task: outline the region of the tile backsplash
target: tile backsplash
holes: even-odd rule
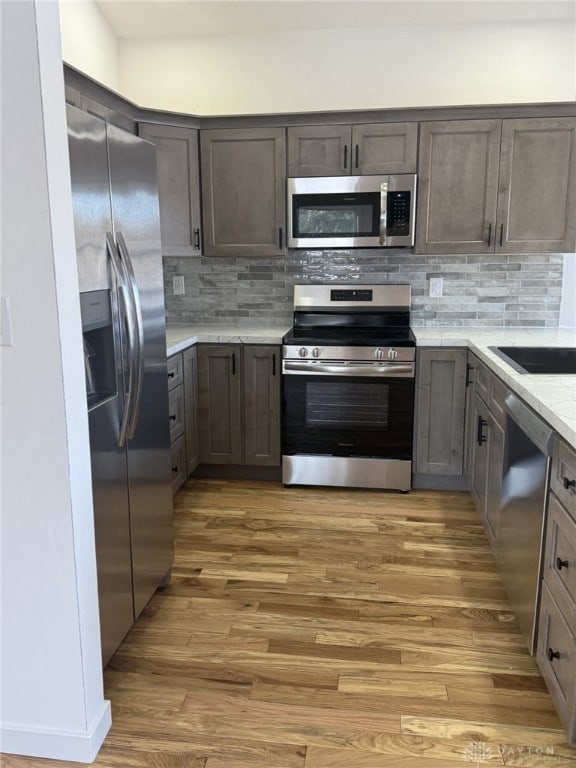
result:
[[[515,326],[558,327],[562,288],[563,254],[433,256],[418,256],[405,249],[359,249],[354,250],[290,250],[286,256],[266,259],[243,257],[164,257],[165,300],[168,321],[210,324],[231,322],[234,318],[249,323],[287,324],[291,323],[293,285],[297,283],[373,283],[404,282],[412,285],[412,326]],[[443,277],[443,297],[428,297],[430,277]],[[173,295],[172,278],[175,274],[184,276],[186,294]]]

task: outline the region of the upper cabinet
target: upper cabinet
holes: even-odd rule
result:
[[[574,213],[576,202],[576,118],[543,118],[538,119],[450,121],[423,123],[420,130],[419,176],[416,252],[426,254],[565,252],[575,251],[576,223]]]
[[[204,234],[204,252],[206,256],[272,256],[285,254],[286,162],[285,128],[256,128],[252,129],[219,129],[201,130],[200,135]]]
[[[181,128],[173,126],[139,123],[139,136],[156,144],[162,249],[163,256],[196,256],[202,253],[199,164],[198,145],[198,130],[191,128]]]
[[[376,123],[372,124],[288,127],[288,177],[354,175],[401,173],[415,173],[417,164],[417,123]]]
[[[503,120],[496,237],[496,250],[506,253],[547,252],[574,252],[576,244],[576,118]]]
[[[117,109],[102,103],[82,93],[77,89],[65,84],[65,99],[67,103],[98,118],[116,126],[128,132],[132,133],[136,133],[136,122],[130,117]]]

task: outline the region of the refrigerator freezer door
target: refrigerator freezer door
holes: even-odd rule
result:
[[[110,282],[106,244],[103,234],[111,227],[111,216],[108,165],[106,143],[106,123],[71,106],[67,105],[68,138],[73,198],[73,208],[80,292],[102,290],[110,287]]]
[[[138,616],[171,566],[173,557],[172,498],[170,483],[169,424],[165,330],[165,318],[155,151],[154,146],[113,126],[107,125],[113,219],[116,242],[126,245],[119,250],[135,280],[133,293],[140,302],[142,358],[131,362],[143,370],[139,397],[130,407],[139,413],[128,441],[128,477],[135,617]]]

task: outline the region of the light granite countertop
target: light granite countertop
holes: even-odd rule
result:
[[[461,327],[413,327],[418,347],[466,347],[474,353],[520,397],[549,423],[572,447],[576,448],[576,375],[539,375],[519,373],[488,348],[494,346],[549,346],[576,347],[576,331],[569,329],[534,329],[522,328],[514,329],[488,328],[480,330]],[[167,329],[167,352],[169,356],[175,354],[196,343],[280,344],[290,326],[250,326],[233,324],[229,326],[169,325]]]
[[[228,325],[167,325],[166,331],[168,356],[173,355],[196,343],[220,343],[269,344],[281,344],[283,336],[290,330],[290,325],[273,326],[267,325],[258,326],[252,325],[232,324]]]

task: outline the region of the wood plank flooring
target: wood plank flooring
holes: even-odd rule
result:
[[[175,499],[176,553],[172,584],[157,592],[105,671],[106,696],[112,700],[113,726],[95,763],[100,768],[456,768],[465,765],[576,766],[576,750],[569,748],[538,669],[526,649],[500,583],[485,535],[467,494],[420,491],[408,493],[285,487],[275,483],[203,480],[189,482]],[[3,755],[3,768],[64,768],[75,764]]]

